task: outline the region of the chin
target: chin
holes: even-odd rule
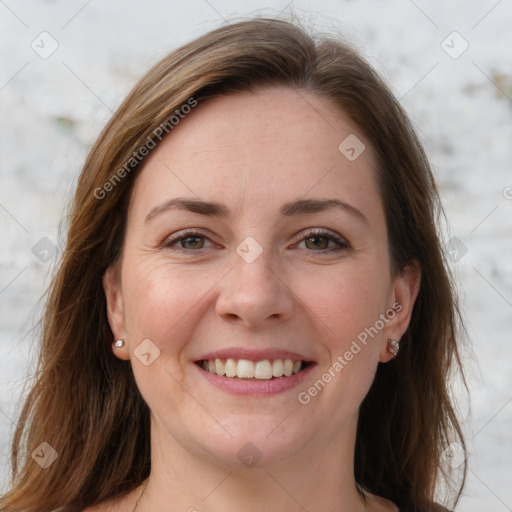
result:
[[[287,432],[279,432],[275,430],[276,424],[271,428],[267,428],[267,425],[249,429],[245,426],[238,428],[231,426],[229,430],[233,437],[225,436],[219,439],[209,434],[205,443],[195,442],[196,446],[203,444],[204,451],[208,453],[213,463],[220,464],[230,469],[251,468],[255,467],[262,468],[273,466],[282,463],[297,453],[305,444],[305,434],[297,432],[294,436],[288,427]]]

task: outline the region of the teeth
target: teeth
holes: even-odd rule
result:
[[[254,378],[255,376],[255,365],[250,361],[242,359],[238,361],[237,370],[237,377],[242,378]]]
[[[286,359],[283,366],[284,368],[284,375],[287,376],[291,376],[293,372],[293,366],[294,364],[292,360]]]
[[[253,364],[254,368],[254,376],[256,379],[267,380],[273,378],[272,371],[272,365],[269,360],[262,360],[264,361],[259,361]]]
[[[226,377],[235,377],[237,374],[237,364],[235,360],[230,358],[226,360],[225,369],[225,373]]]
[[[201,367],[215,375],[225,376],[231,378],[269,380],[275,377],[290,376],[299,372],[303,367],[303,361],[294,361],[290,359],[263,360],[255,362],[243,359],[237,360],[229,357],[227,360],[219,359],[206,360],[202,361]]]
[[[221,376],[225,375],[225,364],[219,359],[215,359],[215,366],[214,371],[212,371],[210,370],[211,373],[216,373],[216,374]]]
[[[284,375],[283,363],[282,359],[276,359],[273,364],[272,367],[272,373],[274,377],[280,377]]]

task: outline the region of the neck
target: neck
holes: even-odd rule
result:
[[[363,510],[363,500],[354,480],[353,465],[356,420],[352,422],[328,444],[322,439],[317,443],[313,440],[285,459],[247,467],[237,460],[221,462],[196,446],[182,446],[152,417],[151,435],[152,459],[151,473],[146,485],[141,488],[136,512],[155,510],[198,512],[202,510],[222,510],[226,512],[255,512],[263,510],[267,512],[318,510],[325,512],[353,512]]]

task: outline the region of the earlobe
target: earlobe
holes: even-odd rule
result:
[[[110,266],[104,274],[102,280],[103,287],[106,299],[107,314],[109,325],[113,335],[113,343],[117,340],[126,339],[126,335],[124,311],[121,289],[116,270]],[[125,342],[122,346],[113,344],[112,347],[115,355],[121,359],[129,360],[129,353]]]
[[[421,272],[419,265],[415,262],[406,267],[396,276],[393,290],[394,300],[392,308],[395,312],[394,316],[388,323],[382,344],[379,361],[383,362],[387,362],[396,356],[398,352],[397,345],[408,327],[410,322],[414,305],[420,290]]]

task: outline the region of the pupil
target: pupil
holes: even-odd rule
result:
[[[317,236],[313,236],[315,237],[311,237],[307,240],[312,241],[314,241],[313,244],[317,248],[321,246],[324,248],[325,248],[325,237]],[[324,243],[321,242],[323,239]]]
[[[184,243],[187,244],[191,245],[192,247],[196,247],[200,244],[200,240],[202,240],[198,237],[187,237],[189,238],[184,239]]]

